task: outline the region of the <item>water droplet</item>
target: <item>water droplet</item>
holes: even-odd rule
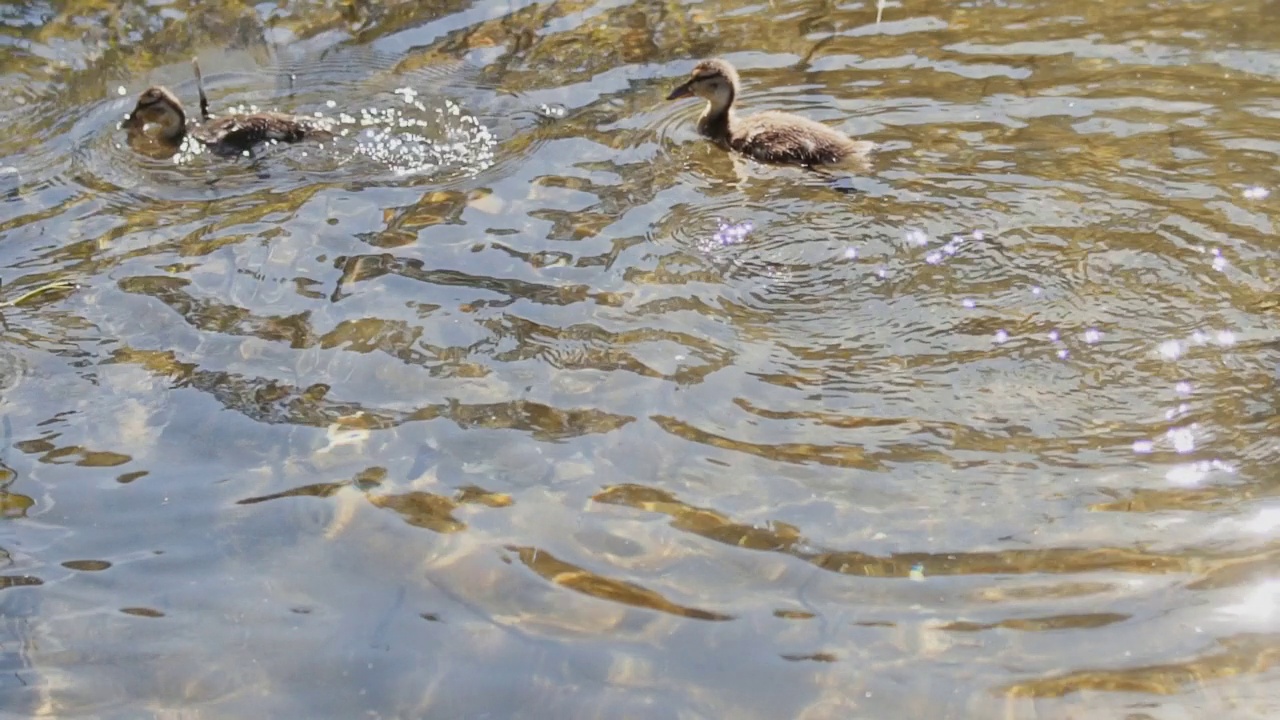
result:
[[[1166,437],[1170,442],[1176,452],[1183,454],[1193,452],[1195,448],[1195,438],[1190,427],[1182,427],[1180,428],[1173,428],[1166,432]]]
[[[118,86],[117,91],[118,95],[123,96],[127,94],[127,89],[123,86]]]

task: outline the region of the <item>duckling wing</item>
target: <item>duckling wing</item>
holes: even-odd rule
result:
[[[841,162],[855,156],[865,156],[871,148],[871,142],[857,141],[825,125],[797,115],[779,112],[762,112],[742,119],[732,128],[731,145],[735,150],[765,162],[811,165],[827,165]]]

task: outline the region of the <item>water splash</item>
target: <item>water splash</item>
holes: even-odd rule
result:
[[[416,91],[408,87],[395,90],[406,105],[429,118],[421,117],[394,107],[379,109],[362,108],[358,118],[345,114],[338,115],[341,135],[348,135],[351,129],[361,129],[355,136],[355,152],[388,167],[396,175],[420,174],[446,167],[464,167],[478,171],[493,164],[495,158],[496,138],[477,117],[466,113],[455,103],[447,99],[432,112],[418,99]]]

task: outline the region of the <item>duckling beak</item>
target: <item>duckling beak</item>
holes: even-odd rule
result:
[[[669,101],[693,96],[691,88],[693,81],[691,80],[673,89],[666,99]]]

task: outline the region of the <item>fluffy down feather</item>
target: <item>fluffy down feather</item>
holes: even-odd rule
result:
[[[803,117],[783,112],[763,112],[742,118],[730,117],[728,144],[734,150],[764,162],[813,166],[838,164],[852,158],[868,155],[873,145],[867,141],[855,141],[830,127]]]
[[[735,115],[733,106],[739,90],[738,74],[732,65],[721,59],[703,60],[695,66],[688,81],[674,89],[668,96],[669,100],[695,96],[705,99],[708,105],[698,121],[698,129],[701,134],[726,147],[763,162],[817,167],[841,164],[851,160],[863,162],[874,146],[868,141],[857,141],[825,125],[794,114],[772,111],[741,117]]]
[[[330,134],[317,123],[307,118],[279,113],[264,112],[246,115],[235,115],[212,119],[206,124],[193,127],[190,132],[193,137],[209,146],[216,153],[231,153],[240,152],[263,142],[272,141],[291,143],[307,138],[322,138]]]

